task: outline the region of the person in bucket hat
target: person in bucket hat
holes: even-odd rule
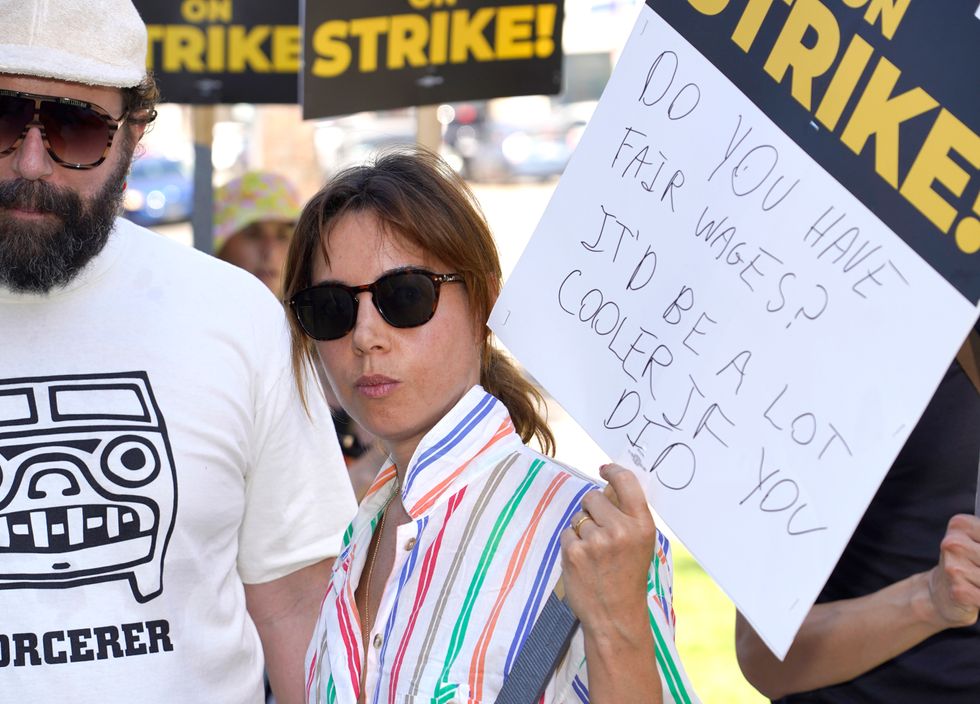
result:
[[[280,703],[302,700],[304,656],[330,569],[355,504],[327,408],[311,372],[296,381],[290,372],[289,334],[282,307],[260,282],[240,270],[117,217],[133,153],[154,113],[158,92],[146,69],[147,30],[131,0],[0,0],[0,514],[0,700],[14,702],[261,702],[264,659]]]
[[[269,172],[251,171],[229,182],[216,190],[214,198],[214,249],[216,256],[248,271],[259,278],[270,290],[279,295],[281,288],[281,274],[293,227],[300,211],[300,204],[295,188],[285,177]]]
[[[273,172],[250,171],[220,187],[215,191],[213,240],[215,256],[254,274],[276,295],[282,295],[282,272],[293,230],[301,209],[296,190],[289,180]],[[334,424],[356,496],[359,501],[374,479],[378,464],[383,458],[372,436],[357,424],[341,407],[318,367],[322,387],[332,413]]]

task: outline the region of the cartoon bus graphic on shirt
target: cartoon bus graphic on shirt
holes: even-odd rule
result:
[[[145,602],[162,593],[163,560],[175,520],[177,492],[175,467],[165,424],[145,372],[0,380],[0,589],[25,588],[65,588],[111,580],[128,580],[136,601]]]

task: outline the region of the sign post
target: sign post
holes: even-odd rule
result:
[[[424,147],[433,152],[438,153],[442,140],[442,134],[441,125],[437,116],[437,106],[430,105],[416,107],[417,142],[420,146]]]
[[[203,252],[210,253],[214,252],[212,219],[213,205],[213,170],[212,151],[213,133],[215,121],[215,107],[210,105],[197,105],[192,107],[192,128],[194,147],[194,208],[192,216],[193,246]]]

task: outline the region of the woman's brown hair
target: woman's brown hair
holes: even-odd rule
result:
[[[480,325],[485,325],[502,284],[500,263],[493,237],[480,207],[467,185],[441,158],[419,147],[385,151],[371,164],[352,167],[337,173],[305,206],[299,218],[289,250],[284,273],[285,301],[312,284],[313,262],[318,251],[328,258],[325,242],[340,219],[348,213],[366,211],[375,215],[385,229],[438,259],[464,277],[469,304]],[[545,454],[554,452],[554,438],[540,410],[544,397],[492,341],[489,329],[485,329],[481,361],[480,385],[503,402],[511,416],[518,434],[525,443],[535,437]],[[301,390],[307,366],[315,363],[315,348],[290,311],[293,371]]]

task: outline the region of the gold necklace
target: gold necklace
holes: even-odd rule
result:
[[[374,550],[371,556],[366,574],[364,606],[364,621],[365,625],[363,635],[366,653],[369,646],[369,640],[371,628],[370,609],[370,590],[375,562],[379,550],[388,508],[394,499],[399,494],[400,483],[397,474],[394,480],[394,489],[383,506],[376,533],[377,539]],[[366,679],[366,658],[365,658],[364,674],[361,679]]]

